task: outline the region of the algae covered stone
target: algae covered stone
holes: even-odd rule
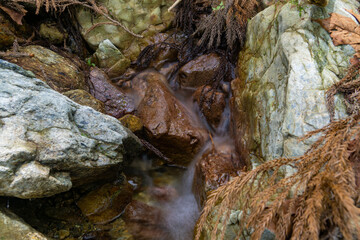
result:
[[[151,38],[156,33],[165,30],[170,24],[174,15],[166,10],[171,6],[173,2],[169,0],[151,0],[147,1],[129,0],[99,0],[98,2],[106,7],[114,18],[134,33],[144,35],[145,39],[135,37],[128,33],[123,29],[121,27],[107,24],[101,24],[89,31],[95,24],[109,22],[104,16],[95,16],[88,10],[80,7],[77,11],[77,18],[79,23],[82,27],[81,33],[91,48],[96,50],[100,43],[107,39],[108,39],[117,47],[122,51],[131,48],[133,51],[124,52],[124,56],[134,61],[139,53],[136,49],[144,47],[147,45],[147,39]]]
[[[239,151],[246,149],[250,150],[249,165],[255,166],[265,161],[280,157],[287,157],[298,156],[304,153],[315,139],[299,143],[298,138],[310,131],[318,129],[328,124],[330,119],[326,104],[325,92],[332,84],[339,81],[344,75],[349,64],[349,59],[355,52],[349,45],[334,46],[328,32],[311,19],[326,18],[331,11],[346,15],[345,9],[357,10],[359,3],[354,0],[331,0],[325,9],[310,4],[300,18],[298,10],[289,3],[282,6],[274,5],[267,8],[248,22],[247,39],[244,49],[239,54],[238,72],[239,78],[232,82],[232,88],[234,95],[232,108],[234,121],[236,125],[236,143]],[[337,118],[345,117],[345,108],[337,98],[336,103]],[[287,169],[288,173],[291,174],[292,169]]]
[[[122,124],[124,126],[128,128],[133,132],[141,131],[143,128],[143,124],[140,118],[139,118],[134,115],[128,114],[119,119],[119,120]]]

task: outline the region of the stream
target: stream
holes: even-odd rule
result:
[[[154,237],[150,237],[146,233],[137,235],[139,239],[179,240],[188,240],[193,238],[194,227],[201,211],[201,204],[195,196],[195,191],[200,191],[194,183],[194,179],[196,172],[196,166],[198,163],[207,152],[225,148],[227,152],[235,153],[233,141],[229,134],[230,117],[229,96],[226,99],[226,105],[221,115],[221,119],[217,128],[212,127],[201,112],[198,104],[194,101],[192,96],[195,90],[190,88],[183,89],[175,84],[176,80],[172,79],[167,79],[168,87],[172,86],[174,96],[180,101],[182,105],[197,124],[202,128],[206,130],[211,137],[203,146],[185,169],[177,166],[156,166],[156,163],[145,154],[142,159],[137,161],[132,164],[131,169],[127,174],[135,176],[142,176],[145,191],[141,192],[134,196],[135,199],[145,202],[150,205],[160,209],[163,216],[160,224],[163,228],[162,234],[152,233]],[[143,192],[159,191],[157,192],[166,191],[170,195],[162,198],[158,196],[147,198]],[[144,71],[155,71],[150,69]],[[173,78],[177,78],[176,74]]]
[[[230,135],[230,114],[229,100],[231,96],[229,79],[220,83],[220,87],[214,90],[204,87],[207,82],[203,78],[212,78],[211,73],[198,71],[195,75],[195,86],[182,87],[179,78],[180,70],[173,67],[176,63],[171,59],[158,69],[150,68],[135,73],[132,78],[113,85],[118,87],[134,101],[140,118],[146,116],[150,122],[159,117],[165,117],[167,126],[175,137],[190,138],[190,148],[188,142],[182,143],[181,139],[171,143],[167,150],[176,158],[180,155],[184,155],[183,151],[190,154],[174,162],[162,159],[149,151],[133,161],[130,166],[126,167],[113,183],[99,181],[47,198],[28,200],[13,198],[0,198],[1,204],[9,208],[37,230],[55,239],[71,240],[75,239],[92,240],[122,239],[159,240],[189,240],[193,238],[193,231],[208,191],[216,188],[228,181],[239,173],[240,167],[236,160],[234,143]],[[214,53],[198,56],[204,60],[187,63],[188,68],[199,68],[211,72],[215,61],[219,62]],[[166,140],[148,137],[145,133],[139,134],[156,147],[168,144]],[[164,122],[160,121],[153,129],[163,128]],[[196,80],[203,82],[197,87]],[[175,68],[176,74],[170,74]],[[198,67],[199,62],[205,66]],[[151,105],[155,102],[156,109]],[[187,149],[180,149],[183,145]],[[221,71],[220,66],[217,71]]]

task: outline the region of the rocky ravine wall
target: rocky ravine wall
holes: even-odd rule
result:
[[[351,9],[356,11],[360,4],[355,0],[330,0],[328,5],[324,8],[307,4],[301,17],[296,7],[290,3],[283,5],[275,4],[262,11],[249,22],[246,45],[240,54],[238,65],[239,78],[232,82],[232,89],[234,94],[233,105],[233,118],[236,131],[236,143],[238,151],[250,150],[248,165],[254,166],[266,161],[280,157],[288,157],[300,155],[310,146],[311,140],[300,144],[296,138],[303,136],[306,132],[320,128],[329,123],[329,115],[325,103],[325,91],[334,83],[340,80],[345,73],[349,63],[349,59],[354,52],[351,46],[334,46],[329,35],[318,23],[312,21],[310,19],[327,18],[332,11],[346,16],[350,16],[344,9]],[[345,108],[338,98],[336,102],[337,117],[345,116]]]

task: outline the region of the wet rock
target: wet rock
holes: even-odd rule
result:
[[[58,232],[59,236],[59,237],[61,240],[64,239],[70,235],[70,232],[67,230],[63,229]]]
[[[160,209],[153,207],[139,201],[132,201],[126,208],[124,214],[124,218],[127,227],[130,232],[134,237],[134,239],[145,240],[150,240],[169,239],[168,233],[166,231],[164,226],[162,225],[163,221],[163,216]]]
[[[41,46],[33,45],[21,48],[20,48],[19,52],[22,53],[32,54],[34,57],[13,57],[9,56],[4,58],[4,59],[16,64],[24,68],[24,69],[32,71],[37,77],[47,83],[50,87],[59,92],[64,92],[75,89],[80,89],[87,90],[87,86],[85,80],[83,72],[69,59],[65,58],[54,52]]]
[[[131,235],[126,227],[125,221],[120,218],[119,218],[113,222],[110,229],[109,234],[112,238],[113,239],[130,240],[134,240],[133,236]]]
[[[85,196],[80,199],[77,203],[82,212],[89,220],[95,224],[105,224],[115,219],[120,216],[123,212],[126,206],[131,202],[132,198],[132,189],[130,185],[125,181],[123,185],[119,184],[106,184],[98,189],[92,191]]]
[[[98,23],[109,22],[106,18],[101,16],[93,18],[92,13],[86,9],[79,8],[76,13],[78,21],[82,28],[81,33],[91,48],[96,49],[100,43],[106,39],[108,39],[124,53],[125,57],[133,61],[136,59],[142,48],[148,45],[147,42],[157,33],[165,30],[170,24],[173,17],[173,13],[167,11],[168,7],[172,5],[173,2],[169,0],[161,1],[150,1],[140,2],[135,0],[131,0],[126,2],[121,0],[103,1],[104,6],[109,10],[114,18],[123,24],[132,31],[137,34],[141,34],[145,38],[140,38],[132,36],[120,27],[109,25],[101,25],[88,32],[89,29]]]
[[[175,97],[167,86],[164,76],[156,72],[147,71],[136,76],[132,81],[132,87],[137,93],[140,101],[137,110],[137,114],[143,122],[148,137],[151,143],[173,162],[177,164],[184,165],[188,164],[201,147],[206,139],[207,135],[206,131],[200,128],[194,117],[190,113]]]
[[[160,73],[164,75],[166,79],[170,79],[169,78],[176,70],[178,66],[178,63],[176,62],[168,62],[170,63],[165,63],[159,70]]]
[[[86,233],[82,236],[82,240],[111,240],[111,236],[106,232],[108,231],[93,231]]]
[[[154,59],[150,65],[150,67],[154,67],[155,69],[160,70],[160,69],[164,64],[168,62],[175,61],[177,58],[177,50],[168,46],[167,46],[160,49],[159,52],[158,56]]]
[[[193,95],[193,99],[197,102],[200,108],[200,110],[205,117],[208,122],[212,127],[216,128],[218,127],[221,120],[222,114],[225,108],[226,104],[225,98],[225,94],[219,91],[214,90],[209,86],[202,86],[197,89]]]
[[[64,32],[64,33],[60,31],[57,27],[55,23],[43,23],[40,25],[39,36],[49,41],[50,43],[55,44],[63,44],[65,39],[67,38],[67,33]]]
[[[221,64],[223,60],[218,55],[214,53],[204,55],[200,56],[184,65],[179,71],[178,78],[178,83],[183,87],[197,88],[206,84],[209,84],[214,78],[217,72],[220,71]]]
[[[319,25],[311,20],[315,18],[326,18],[332,11],[346,16],[346,9],[358,10],[359,2],[354,0],[331,0],[328,6],[321,8],[314,6],[308,6],[300,18],[298,10],[289,3],[280,8],[270,6],[253,18],[248,25],[247,39],[246,44],[239,56],[238,73],[239,78],[232,82],[232,88],[234,96],[233,105],[233,118],[235,125],[237,147],[239,152],[244,152],[243,148],[251,152],[248,158],[248,164],[254,166],[279,157],[290,157],[302,155],[315,139],[299,143],[298,138],[310,131],[321,128],[329,123],[329,113],[326,106],[325,92],[331,85],[340,80],[349,65],[349,59],[355,51],[349,45],[334,46],[328,33]],[[337,118],[345,116],[345,108],[338,98],[335,104]],[[291,174],[292,169],[288,168],[286,173]]]
[[[0,49],[2,50],[12,45],[14,41],[16,38],[21,39],[25,39],[30,36],[29,26],[27,24],[19,25],[12,21],[8,15],[1,10],[0,11]]]
[[[234,155],[234,149],[226,145],[218,145],[216,149],[211,149],[207,151],[201,156],[200,160],[196,163],[194,177],[193,187],[193,191],[199,205],[203,206],[206,199],[206,195],[208,191],[214,190],[226,183],[233,177],[238,176],[241,172],[242,167],[240,162]]]
[[[115,64],[119,59],[124,57],[123,55],[117,47],[113,45],[111,41],[109,39],[105,39],[104,41],[100,43],[96,51],[93,56],[96,60],[97,66],[101,67],[102,68],[109,68]]]
[[[129,67],[131,63],[129,59],[124,57],[123,57],[114,64],[114,65],[110,67],[107,71],[108,76],[112,78],[113,77],[117,77],[125,73],[127,68]]]
[[[0,208],[0,239],[22,240],[26,239],[39,240],[48,240],[48,238],[43,235],[24,222],[24,221],[13,213],[6,209],[2,208]]]
[[[95,110],[104,113],[105,111],[104,107],[104,103],[100,101],[95,98],[89,93],[85,91],[80,89],[75,89],[77,90],[71,90],[63,93],[63,95],[67,96],[69,98],[73,101],[81,105],[92,107]]]
[[[4,61],[0,59],[0,157],[1,161],[0,172],[0,196],[12,196],[20,198],[36,198],[50,196],[70,189],[72,185],[84,184],[96,180],[109,177],[109,172],[114,172],[124,161],[124,155],[137,154],[141,151],[141,144],[135,135],[121,125],[118,120],[100,113],[90,108],[75,103],[61,94],[51,89],[41,80],[23,75],[23,70],[19,67]]]
[[[92,68],[90,74],[89,81],[90,93],[97,99],[104,103],[105,107],[105,112],[110,115],[116,118],[119,118],[123,116],[128,113],[132,113],[134,110],[134,106],[132,100],[125,95],[122,91],[111,83],[107,75],[101,70],[97,68]]]
[[[175,199],[178,195],[178,194],[175,188],[170,186],[167,186],[163,187],[151,187],[149,191],[150,194],[152,198],[158,200],[156,201],[165,202],[169,202]]]
[[[124,56],[118,48],[112,44],[112,42],[108,39],[105,40],[99,44],[98,48],[94,54],[93,56],[95,59],[96,65],[100,67],[101,68],[105,68],[109,70],[107,72],[110,77],[113,77],[121,75],[126,71],[126,68],[130,66],[130,60],[125,57]]]
[[[150,63],[150,67],[152,67],[158,70],[166,63],[169,62],[173,62],[177,60],[178,50],[173,47],[172,48],[170,44],[176,44],[176,41],[174,37],[170,37],[169,34],[164,33],[160,33],[156,35],[155,35],[151,42],[149,42],[149,44],[153,43],[157,44],[153,50],[154,53],[156,53],[156,57],[153,57]],[[160,44],[158,43],[164,42],[165,40],[167,44]]]
[[[140,118],[139,118],[134,115],[128,114],[119,119],[123,126],[128,128],[133,132],[138,132],[142,130],[143,128],[143,124]]]

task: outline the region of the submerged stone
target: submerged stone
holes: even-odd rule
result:
[[[105,224],[112,221],[120,216],[123,212],[126,206],[131,202],[132,198],[132,189],[126,181],[124,185],[116,184],[106,184],[98,189],[92,191],[85,196],[80,199],[77,203],[82,212],[92,223],[97,224]]]
[[[203,206],[206,200],[207,193],[212,190],[214,190],[230,181],[231,178],[238,176],[241,172],[243,166],[235,156],[234,149],[226,145],[217,145],[216,148],[210,149],[204,153],[196,164],[195,168],[193,186],[193,192],[197,201],[200,206]]]
[[[26,223],[20,218],[10,211],[8,209],[0,208],[0,239],[8,240],[22,240],[26,239],[37,240],[48,240],[48,238],[34,229]]]
[[[124,215],[125,222],[128,229],[135,239],[150,240],[169,239],[169,236],[166,230],[165,226],[162,225],[164,221],[164,216],[159,208],[153,207],[139,201],[134,200],[126,207]]]
[[[209,86],[202,86],[197,89],[193,95],[194,102],[195,100],[199,106],[200,110],[205,117],[208,122],[213,128],[217,128],[219,126],[222,116],[224,110],[226,105],[225,94],[219,91],[214,90]]]

